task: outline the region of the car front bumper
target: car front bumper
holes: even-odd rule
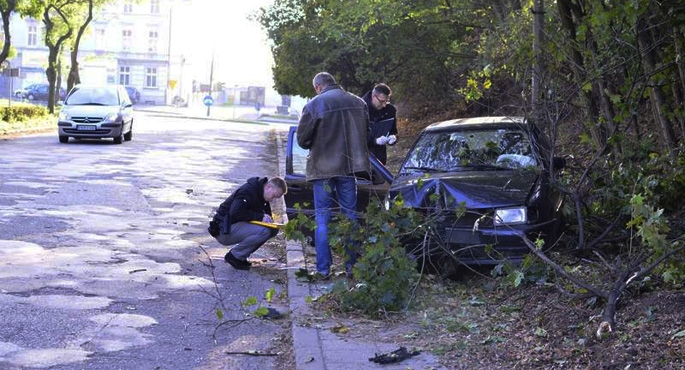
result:
[[[58,135],[63,136],[87,138],[112,138],[120,136],[122,131],[123,125],[121,122],[115,122],[91,124],[77,123],[69,121],[58,121]]]
[[[424,250],[432,255],[449,254],[453,255],[461,262],[468,265],[496,265],[505,260],[514,263],[520,262],[530,251],[523,238],[525,237],[534,242],[537,238],[542,238],[548,241],[553,233],[556,218],[539,224],[528,224],[505,226],[499,226],[495,228],[482,228],[477,230],[458,227],[445,227],[438,230],[433,234]]]

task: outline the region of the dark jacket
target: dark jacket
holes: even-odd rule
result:
[[[397,135],[397,129],[396,108],[390,104],[385,105],[382,109],[379,110],[374,108],[371,101],[372,97],[372,91],[369,91],[364,95],[363,100],[367,104],[370,122],[370,126],[372,134],[368,141],[368,146],[370,151],[381,163],[386,164],[387,156],[386,145],[376,145],[376,139],[382,136]],[[389,145],[393,145],[396,143],[388,144]]]
[[[307,161],[306,174],[308,181],[343,176],[357,176],[367,178],[371,172],[367,143],[369,136],[369,126],[367,106],[359,97],[344,91],[339,85],[333,85],[325,88],[322,92],[307,103],[304,108],[299,123],[297,133],[297,141],[302,148],[310,150]]]
[[[248,179],[246,183],[233,192],[218,208],[209,226],[209,231],[211,235],[216,236],[220,233],[225,234],[230,234],[230,225],[239,222],[262,221],[264,214],[271,215],[271,208],[269,202],[265,201],[263,196],[264,192],[264,187],[268,180],[267,178],[252,177]]]

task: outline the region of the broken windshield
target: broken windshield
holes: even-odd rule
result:
[[[465,167],[478,170],[502,170],[524,168],[538,165],[531,151],[530,142],[526,133],[522,130],[502,129],[474,129],[455,132],[439,131],[426,133],[420,137],[402,168],[401,172],[410,172],[419,169],[430,169],[436,172],[460,170]]]

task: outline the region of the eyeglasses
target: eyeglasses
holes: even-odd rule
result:
[[[375,94],[372,95],[380,102],[378,103],[385,104],[390,103],[390,99],[389,97],[386,99],[385,100],[380,98],[379,95]]]

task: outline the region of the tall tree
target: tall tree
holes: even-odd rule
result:
[[[41,12],[45,2],[38,0],[0,0],[0,16],[2,23],[4,39],[2,41],[2,48],[0,52],[0,65],[10,56],[11,42],[10,22],[12,13],[16,13],[23,16],[28,16],[37,17]]]
[[[81,40],[93,17],[94,0],[86,0],[87,11],[87,15],[79,27],[75,37],[71,46],[70,58],[71,64],[67,79],[67,91],[70,91],[73,86],[80,83],[78,56],[79,48]]]
[[[73,34],[73,28],[67,15],[70,14],[70,7],[74,5],[75,1],[67,0],[59,0],[48,3],[43,12],[43,21],[45,25],[45,43],[48,48],[48,65],[46,69],[46,75],[49,84],[48,105],[48,109],[50,113],[54,113],[58,60],[60,56],[64,42],[68,40]]]

